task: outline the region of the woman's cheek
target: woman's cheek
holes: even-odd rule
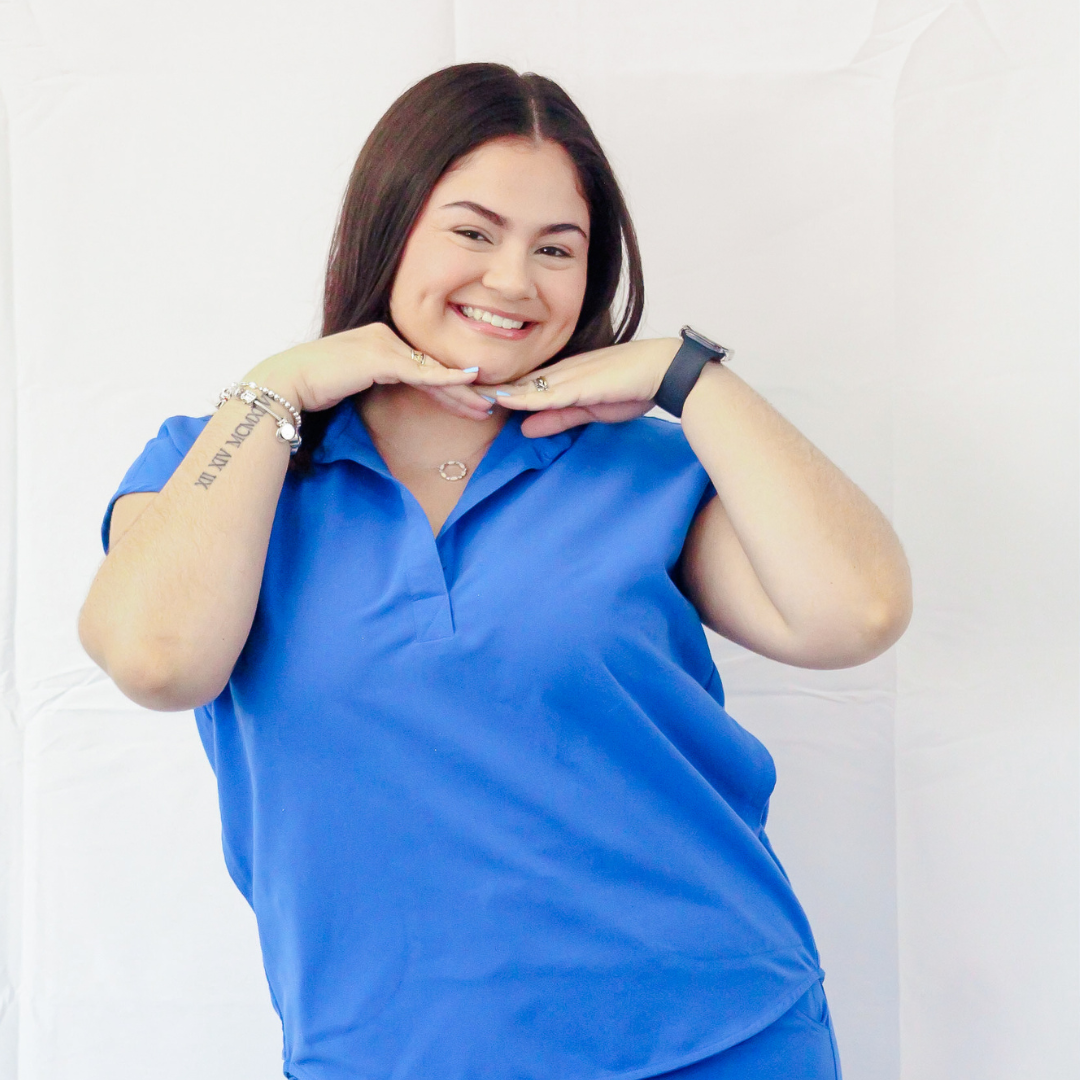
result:
[[[584,297],[584,284],[580,289],[568,290],[568,294],[560,305],[562,316],[560,321],[559,334],[560,339],[559,348],[561,348],[572,335],[579,318]]]
[[[587,284],[587,275],[582,272],[565,275],[570,279],[563,284],[564,307],[570,312],[570,322],[575,324],[582,308]]]

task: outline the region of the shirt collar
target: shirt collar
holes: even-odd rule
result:
[[[486,453],[476,471],[475,480],[487,473],[509,471],[514,473],[530,469],[543,469],[561,455],[576,439],[582,429],[576,428],[547,437],[529,438],[521,433],[521,423],[527,413],[512,413]],[[342,460],[351,460],[387,478],[392,478],[389,470],[374,444],[351,399],[345,399],[331,410],[332,415],[319,446],[313,451],[312,460],[320,465]]]

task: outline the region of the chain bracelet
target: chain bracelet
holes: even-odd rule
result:
[[[286,400],[267,388],[251,383],[233,383],[223,389],[219,394],[215,408],[220,408],[226,400],[235,399],[272,417],[276,423],[276,435],[280,440],[289,444],[291,454],[295,454],[302,442],[299,432],[301,420],[300,413]],[[284,406],[296,420],[295,424],[268,407],[257,395],[263,394]]]
[[[271,390],[265,387],[259,386],[253,382],[239,384],[239,385],[258,392],[278,403],[288,410],[294,418],[296,431],[299,431],[302,421],[301,413],[290,402]]]

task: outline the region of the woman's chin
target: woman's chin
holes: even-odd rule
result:
[[[495,385],[511,383],[527,374],[543,362],[519,358],[517,363],[509,362],[505,356],[485,356],[482,349],[466,357],[459,354],[439,359],[447,366],[463,370],[469,367],[478,366],[479,370],[472,385]]]

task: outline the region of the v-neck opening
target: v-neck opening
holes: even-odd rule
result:
[[[327,427],[322,444],[314,451],[312,461],[326,465],[339,460],[350,460],[391,482],[398,490],[404,515],[404,531],[401,537],[404,568],[412,603],[417,642],[431,642],[453,637],[456,632],[451,597],[452,586],[444,561],[444,542],[456,524],[475,507],[523,473],[544,468],[562,454],[580,434],[581,428],[533,440],[521,433],[522,414],[511,414],[467,479],[465,487],[436,534],[423,507],[409,487],[393,475],[356,408],[347,400],[338,406]]]
[[[322,464],[344,459],[354,461],[391,481],[410,497],[424,515],[427,530],[436,542],[468,511],[522,472],[546,467],[570,446],[582,429],[578,428],[533,440],[521,433],[521,424],[527,414],[512,413],[467,478],[463,491],[437,532],[433,531],[421,504],[405,484],[394,475],[378,450],[364,421],[349,398],[334,407],[335,414],[328,425],[322,441],[313,454],[313,461]]]

